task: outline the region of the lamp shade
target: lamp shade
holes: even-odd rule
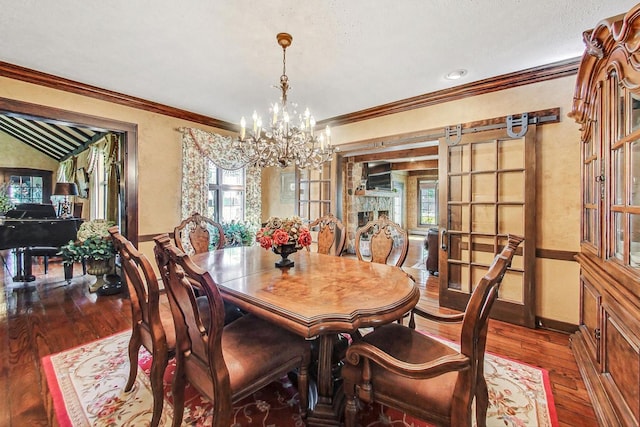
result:
[[[75,183],[63,182],[59,182],[55,184],[53,195],[62,196],[75,196],[79,194],[77,186]]]

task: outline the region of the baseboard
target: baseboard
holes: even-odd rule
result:
[[[571,334],[575,333],[578,329],[578,325],[573,324],[556,320],[543,318],[541,317],[536,317],[536,328],[550,330],[564,333]]]

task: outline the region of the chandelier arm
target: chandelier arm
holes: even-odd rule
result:
[[[331,160],[333,149],[330,144],[330,140],[328,128],[319,138],[314,134],[315,120],[307,108],[302,116],[295,111],[297,105],[293,102],[290,112],[288,106],[288,91],[290,87],[288,77],[286,73],[286,48],[291,45],[292,39],[291,35],[286,33],[279,33],[276,37],[279,45],[283,48],[283,72],[280,78],[281,103],[273,103],[270,111],[272,115],[263,128],[262,118],[254,112],[253,119],[253,131],[245,128],[246,122],[242,118],[240,135],[233,147],[233,152],[225,152],[225,156],[238,158],[261,167],[276,166],[284,168],[293,164],[300,168],[320,168],[325,161]],[[299,126],[295,124],[293,120],[300,120]],[[325,148],[325,132],[327,143]]]

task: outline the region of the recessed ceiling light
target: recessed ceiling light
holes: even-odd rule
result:
[[[467,74],[467,70],[465,69],[459,69],[454,71],[453,71],[445,75],[445,79],[450,80],[455,80],[459,79],[463,77]]]

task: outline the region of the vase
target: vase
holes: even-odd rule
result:
[[[117,274],[113,274],[114,270],[114,266],[113,264],[114,258],[99,260],[88,258],[87,261],[87,273],[97,277],[96,282],[90,286],[90,291],[95,292],[99,295],[112,295],[121,292],[122,288],[122,284],[120,278]]]
[[[275,263],[275,266],[279,268],[289,267],[293,267],[295,265],[293,261],[287,258],[291,254],[297,252],[298,249],[295,244],[284,244],[286,245],[274,246],[272,248],[273,252],[281,256],[281,260]]]
[[[93,275],[98,276],[106,274],[112,272],[111,259],[103,259],[99,260],[88,258],[87,261],[87,273]]]

